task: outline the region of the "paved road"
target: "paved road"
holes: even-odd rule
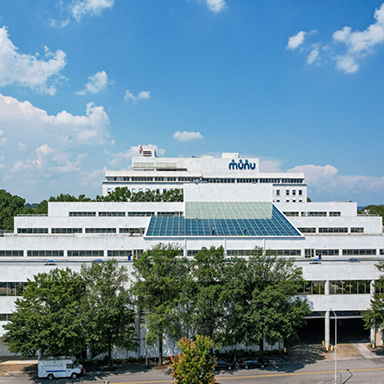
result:
[[[316,384],[334,384],[334,361],[320,361],[322,362],[294,363],[282,363],[278,365],[272,365],[265,369],[237,370],[229,372],[221,372],[217,374],[217,384],[248,384],[252,383],[269,384],[307,384],[311,383]],[[97,384],[101,384],[107,381],[111,384],[154,384],[159,383],[168,384],[172,384],[172,378],[169,371],[164,371],[152,370],[152,371],[141,373],[120,373],[109,374],[99,373],[95,374],[87,373],[77,380],[65,379],[58,379],[54,380],[54,384],[76,383]],[[341,361],[338,365],[338,369],[343,369],[342,383],[355,384],[384,384],[384,358],[377,358],[379,359],[347,360]],[[36,378],[22,377],[1,377],[0,384],[32,384],[30,383],[48,384],[48,379],[40,380]]]

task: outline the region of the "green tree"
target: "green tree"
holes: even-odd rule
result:
[[[175,320],[178,316],[176,310],[180,304],[184,301],[183,291],[181,287],[183,278],[186,274],[186,264],[184,259],[179,257],[183,251],[177,246],[170,244],[165,245],[160,243],[133,260],[133,264],[134,268],[133,273],[136,279],[131,288],[132,292],[136,297],[139,310],[148,312],[147,321],[148,332],[147,339],[149,343],[153,343],[158,340],[159,364],[163,365],[163,339],[165,335],[175,338]]]
[[[14,228],[14,221],[13,223],[14,216],[21,214],[33,214],[35,210],[25,205],[25,199],[15,195],[9,193],[4,190],[0,190],[0,228],[4,230],[8,230],[12,231]]]
[[[189,308],[190,312],[188,317],[191,327],[194,327],[194,333],[196,333],[209,336],[215,344],[222,345],[228,344],[226,323],[227,323],[229,299],[230,295],[227,291],[227,277],[229,269],[232,268],[232,264],[226,261],[223,247],[216,248],[212,247],[209,249],[203,247],[195,256],[191,263],[189,285]]]
[[[63,270],[55,268],[48,273],[41,273],[35,276],[33,280],[28,280],[28,285],[21,298],[16,300],[16,308],[10,321],[3,327],[7,332],[3,338],[11,353],[19,353],[25,357],[35,356],[38,350],[47,356],[76,354],[84,350],[86,345],[80,309],[85,290],[84,282],[80,275],[68,269]]]
[[[384,274],[383,276],[384,268],[384,261],[380,261],[376,266],[381,274],[378,280],[375,281],[373,286],[375,290],[371,299],[371,306],[369,310],[363,313],[363,317],[365,324],[365,328],[368,329],[374,328],[379,329],[384,327]]]
[[[305,322],[305,316],[310,313],[308,302],[297,296],[298,290],[302,287],[303,281],[301,268],[296,267],[291,259],[273,257],[269,255],[262,255],[256,250],[257,255],[251,256],[248,260],[241,258],[233,258],[231,271],[232,275],[228,277],[228,284],[227,291],[231,296],[229,329],[231,329],[232,342],[242,342],[247,345],[258,344],[262,355],[264,351],[264,339],[271,345],[282,339],[288,343],[297,339],[297,331]]]
[[[126,288],[128,281],[127,271],[125,267],[119,267],[116,260],[112,259],[105,262],[98,262],[94,261],[90,267],[84,264],[81,267],[81,274],[85,283],[86,290],[83,316],[86,330],[87,342],[100,352],[107,352],[108,360],[108,366],[111,367],[112,363],[111,353],[113,346],[119,347],[130,350],[136,349],[137,343],[134,338],[134,333],[135,329],[134,324],[135,315],[129,292]]]
[[[131,192],[129,191],[128,187],[117,187],[113,192],[109,193],[105,196],[97,196],[96,200],[100,201],[113,202],[126,202],[130,201],[131,196]]]
[[[213,342],[209,337],[205,336],[196,335],[196,342],[188,338],[183,338],[177,343],[183,353],[178,353],[178,356],[172,358],[171,366],[172,368],[172,375],[176,384],[212,384],[216,383],[215,377],[213,373],[214,363],[212,362],[212,358],[208,351],[213,347]]]

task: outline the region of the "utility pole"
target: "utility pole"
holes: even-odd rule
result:
[[[335,318],[335,384],[339,384],[337,382],[337,316],[334,310],[330,308],[330,309],[333,313]]]

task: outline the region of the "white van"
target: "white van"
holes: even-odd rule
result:
[[[75,357],[63,356],[58,357],[49,357],[42,359],[38,360],[38,378],[47,378],[51,380],[55,378],[70,378],[76,379],[83,371],[83,366],[77,362]]]

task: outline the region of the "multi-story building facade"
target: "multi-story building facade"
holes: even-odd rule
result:
[[[79,270],[82,263],[89,263],[96,259],[115,258],[132,272],[132,259],[156,244],[171,242],[179,245],[184,256],[193,257],[202,247],[223,246],[226,257],[249,257],[256,246],[268,249],[276,256],[294,258],[297,265],[302,267],[306,282],[302,292],[309,302],[314,314],[308,319],[316,318],[321,320],[325,344],[330,345],[330,321],[335,311],[339,319],[351,319],[361,323],[362,313],[369,308],[374,281],[379,275],[375,264],[384,257],[384,240],[381,216],[357,215],[357,204],[352,202],[335,202],[323,203],[307,202],[307,188],[303,174],[260,173],[258,159],[243,159],[237,154],[224,154],[220,160],[212,157],[164,159],[156,158],[152,152],[133,158],[132,171],[107,171],[102,193],[107,194],[117,187],[127,186],[133,193],[149,189],[159,193],[176,188],[183,189],[184,201],[171,203],[153,202],[87,202],[49,203],[48,215],[15,216],[13,233],[5,233],[0,239],[0,326],[6,323],[12,315],[15,299],[29,278],[38,273],[55,267]],[[0,327],[0,356],[8,353],[1,341],[4,331]],[[371,342],[380,343],[379,335],[372,329]]]

